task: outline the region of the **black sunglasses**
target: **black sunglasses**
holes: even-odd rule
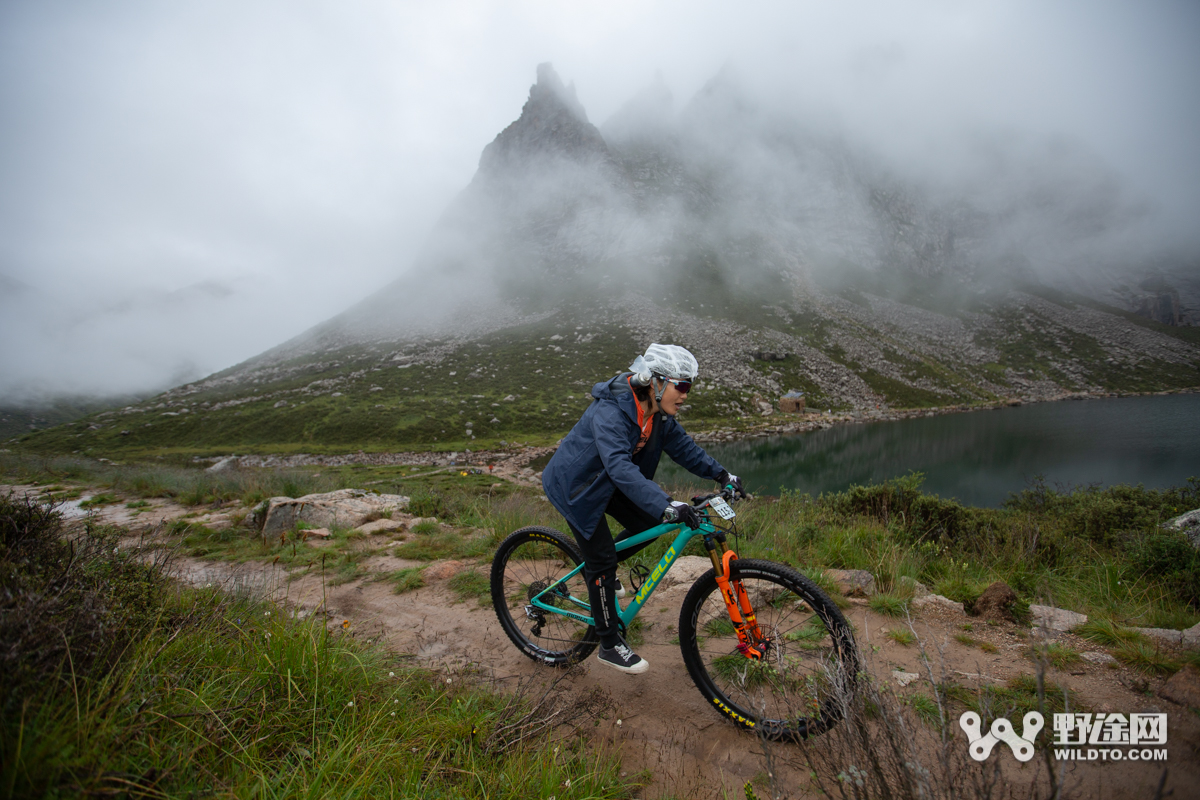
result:
[[[689,392],[693,382],[689,380],[679,380],[666,378],[664,379],[676,386],[678,392],[685,394]]]

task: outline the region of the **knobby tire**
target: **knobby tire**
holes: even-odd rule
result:
[[[693,682],[718,711],[744,727],[772,740],[795,740],[822,733],[843,718],[854,694],[859,662],[852,631],[838,607],[807,578],[785,565],[754,559],[732,560],[731,580],[741,580],[756,613],[761,632],[771,640],[765,658],[753,661],[737,650],[738,640],[712,569],[700,577],[689,590],[681,610],[679,627],[682,656]]]
[[[559,531],[534,525],[513,532],[500,545],[493,560],[491,574],[491,594],[494,607],[503,629],[512,642],[531,659],[550,665],[560,665],[578,662],[588,656],[597,646],[594,627],[558,614],[538,610],[526,611],[533,596],[583,561],[583,557],[575,543]],[[590,616],[590,608],[582,608],[566,601],[566,593],[587,603],[588,594],[585,580],[580,572],[566,584],[562,593],[552,600],[585,616]]]

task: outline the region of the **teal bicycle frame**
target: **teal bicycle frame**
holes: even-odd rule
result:
[[[625,608],[621,609],[618,601],[618,616],[623,626],[627,627],[637,615],[669,568],[691,539],[697,536],[710,536],[719,532],[708,520],[704,520],[699,528],[691,529],[678,523],[664,523],[615,543],[615,548],[619,556],[621,552],[648,542],[674,530],[680,530],[678,535]],[[580,572],[585,565],[581,563],[531,599],[531,605],[541,610],[569,617],[589,625],[594,625],[594,617],[555,606],[542,600],[548,595],[553,595],[556,600],[566,600],[580,608],[590,610],[590,601],[586,598],[582,599],[571,596],[554,595],[555,589]],[[714,566],[718,563],[714,558]]]

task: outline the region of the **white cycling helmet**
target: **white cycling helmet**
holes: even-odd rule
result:
[[[692,354],[682,346],[652,343],[643,355],[639,355],[629,368],[633,374],[633,382],[639,385],[650,385],[653,378],[668,378],[681,381],[692,381],[698,376],[698,363]],[[661,401],[665,386],[665,381],[661,381],[655,393],[657,401]]]

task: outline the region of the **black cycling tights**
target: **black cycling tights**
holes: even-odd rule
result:
[[[614,544],[659,524],[660,520],[639,508],[622,493],[617,490],[606,508],[606,514],[611,516],[625,529],[614,541],[606,517],[602,516],[590,538],[585,538],[577,529],[570,528],[583,554],[585,563],[583,573],[589,588],[589,597],[596,626],[596,632],[602,645],[607,648],[613,648],[619,641],[615,593],[618,557]],[[647,546],[649,542],[622,552],[621,558],[626,559]]]

